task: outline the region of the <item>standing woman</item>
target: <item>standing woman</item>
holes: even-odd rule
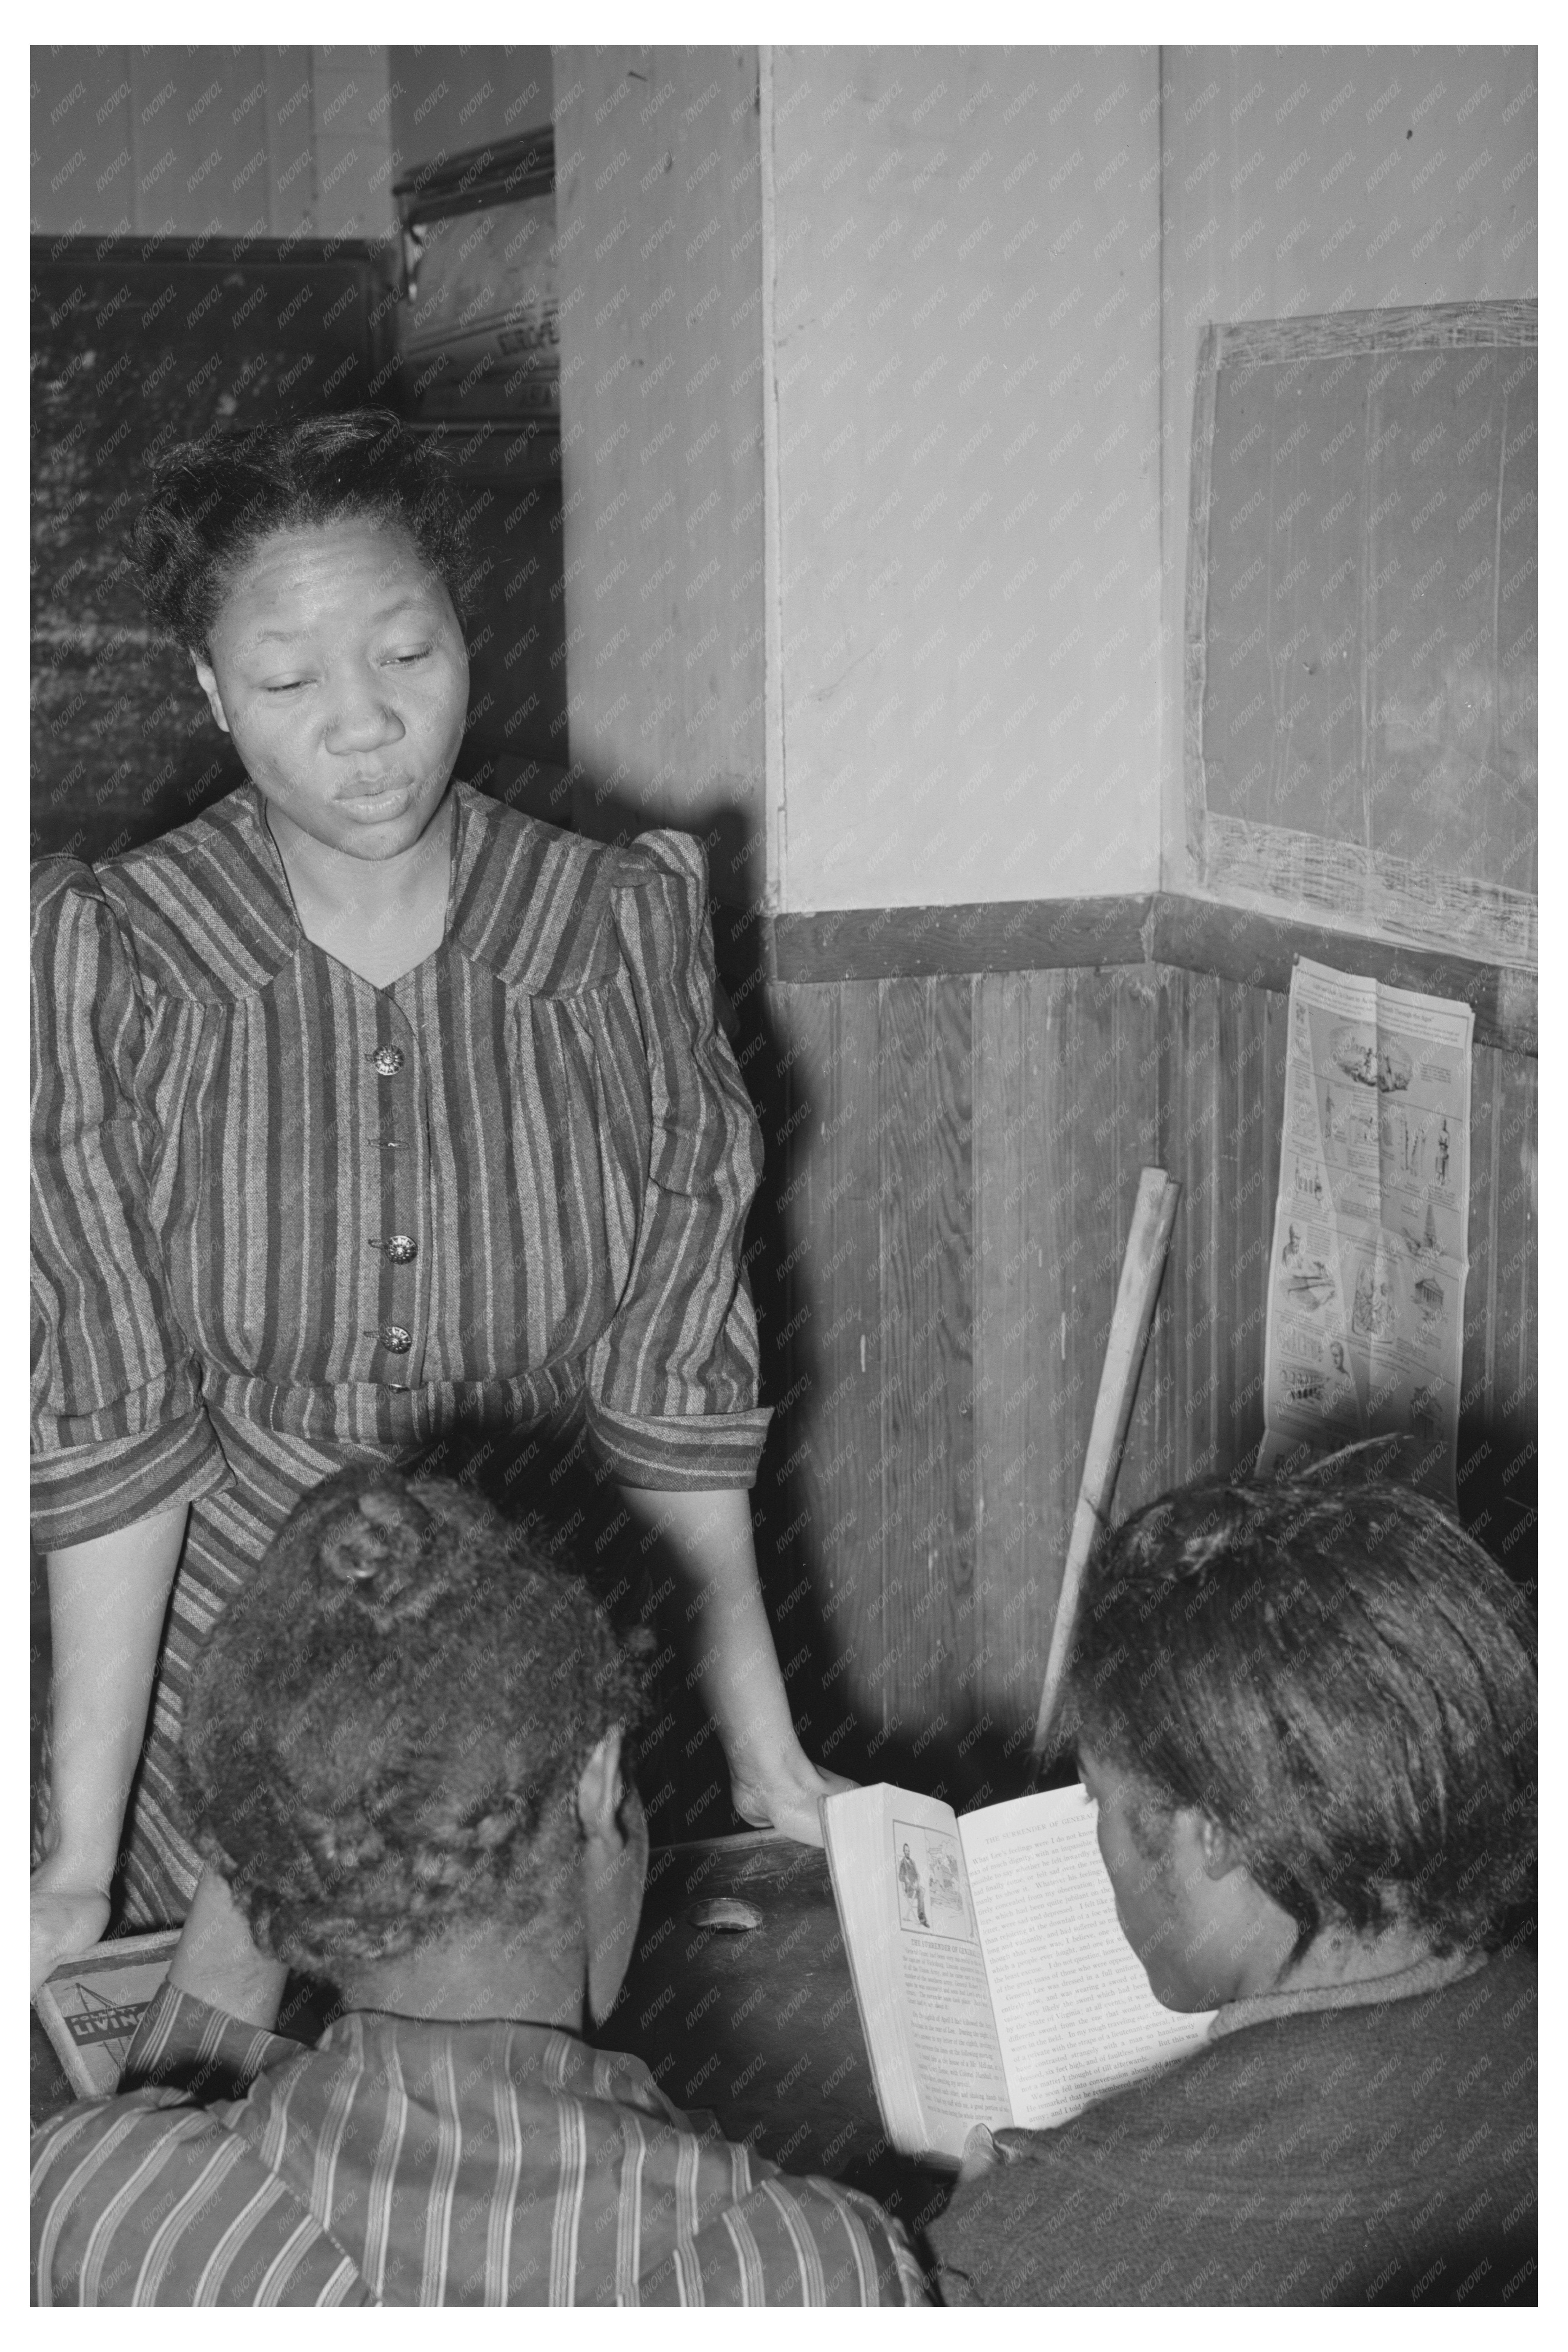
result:
[[[460,526],[437,471],[392,416],[367,411],[191,445],[162,461],[135,541],[152,617],[189,646],[215,722],[235,742],[248,781],[205,815],[100,867],[45,860],[35,874],[34,1538],[47,1553],[54,1656],[50,1819],[33,1885],[34,1975],[97,1937],[121,1861],[131,1921],[183,1916],[201,1870],[183,1832],[173,1761],[193,1652],[302,1492],[350,1462],[405,1457],[453,1433],[582,1421],[634,1514],[662,1525],[705,1616],[705,1684],[743,1817],[812,1840],[824,1778],[799,1748],[758,1588],[747,1501],[767,1425],[740,1237],[760,1164],[757,1123],[716,1018],[702,855],[668,831],[617,851],[557,833],[450,781],[467,712]]]

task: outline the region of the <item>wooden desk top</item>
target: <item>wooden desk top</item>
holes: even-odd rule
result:
[[[790,2171],[821,2173],[865,2189],[916,2230],[941,2209],[952,2182],[898,2156],[885,2142],[824,1853],[768,1832],[653,1849],[636,1952],[620,2000],[597,2038],[604,2045],[643,2057],[666,2095],[683,2108],[713,2112],[729,2140],[747,2142]],[[741,1932],[696,1925],[693,1907],[716,1897],[737,1898],[760,1914],[760,1925]]]

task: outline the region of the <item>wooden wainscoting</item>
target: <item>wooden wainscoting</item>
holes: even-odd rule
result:
[[[740,1055],[763,1120],[768,1170],[748,1245],[764,1355],[764,1396],[777,1410],[757,1496],[758,1543],[783,1661],[810,1745],[843,1769],[967,1795],[1009,1793],[1022,1773],[1138,1171],[1157,1160],[1183,1183],[1182,1201],[1116,1497],[1119,1511],[1203,1470],[1229,1468],[1261,1437],[1265,1278],[1281,1156],[1287,998],[1276,991],[1171,964],[757,983],[739,990]],[[1535,1379],[1534,1059],[1482,1045],[1474,1053],[1470,1251],[1460,1444],[1461,1510],[1489,1543],[1523,1569],[1533,1553]]]

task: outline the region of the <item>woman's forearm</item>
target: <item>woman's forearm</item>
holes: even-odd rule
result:
[[[741,1489],[671,1492],[623,1488],[627,1503],[644,1526],[659,1531],[683,1574],[688,1595],[687,1614],[695,1622],[702,1688],[733,1764],[752,1746],[794,1734],[758,1579],[750,1518],[750,1496]]]
[[[47,1560],[52,1655],[50,1873],[63,1883],[107,1887],[118,1856],[127,1800],[145,1736],[151,1692],[168,1600],[184,1535],[188,1506],[183,1505],[107,1536],[51,1553]]]
[[[722,1739],[730,1772],[733,1801],[744,1819],[819,1843],[818,1799],[846,1783],[807,1760],[800,1746],[758,1580],[750,1514],[751,1496],[746,1491],[658,1492],[626,1487],[624,1498],[641,1523],[660,1532],[682,1573],[698,1651],[694,1672]]]

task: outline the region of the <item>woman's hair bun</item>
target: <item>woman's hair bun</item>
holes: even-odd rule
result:
[[[452,1540],[458,1531],[445,1527],[443,1517],[427,1507],[414,1486],[400,1474],[379,1467],[341,1474],[321,1493],[322,1510],[308,1532],[308,1549],[319,1580],[365,1607],[382,1631],[404,1619],[420,1618],[456,1580],[461,1569],[461,1544]]]
[[[549,1919],[581,1845],[576,1800],[583,1769],[607,1731],[636,1722],[641,1682],[584,1582],[549,1559],[546,1545],[476,1489],[419,1465],[403,1471],[362,1459],[304,1496],[205,1637],[181,1734],[187,1815],[199,1848],[232,1885],[257,1949],[342,1985],[354,1966],[409,1953],[468,1927],[526,1929]]]
[[[383,1489],[363,1492],[323,1534],[320,1555],[323,1570],[362,1589],[372,1582],[383,1586],[408,1579],[416,1566],[419,1553],[428,1540],[429,1516],[412,1496],[395,1494]]]

